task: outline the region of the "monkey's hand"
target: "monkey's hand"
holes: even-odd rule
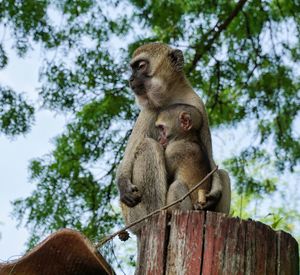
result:
[[[141,195],[137,187],[130,182],[130,180],[126,179],[119,179],[118,184],[120,195],[120,200],[125,204],[130,207],[134,207],[135,206],[139,203],[141,202]]]
[[[210,192],[207,194],[206,195],[206,203],[207,204],[203,205],[203,210],[214,210],[221,197],[223,189],[222,186],[220,177],[218,171],[213,175],[212,182],[212,184]]]
[[[204,210],[213,210],[219,201],[221,197],[222,192],[220,191],[222,190],[211,190],[211,192],[210,193],[206,195],[206,203],[203,205],[201,205],[203,211]]]

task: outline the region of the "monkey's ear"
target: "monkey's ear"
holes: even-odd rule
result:
[[[189,113],[182,111],[179,115],[180,124],[181,128],[185,131],[189,131],[192,127],[192,122],[191,115]]]
[[[182,51],[178,49],[173,49],[169,54],[170,59],[172,64],[177,72],[182,71],[184,66],[184,59]]]

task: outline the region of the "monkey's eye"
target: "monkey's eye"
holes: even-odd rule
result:
[[[144,61],[140,61],[142,62],[139,62],[138,66],[138,70],[141,70],[145,68],[146,66],[146,62]]]

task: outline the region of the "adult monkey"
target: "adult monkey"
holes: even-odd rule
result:
[[[141,109],[126,148],[124,156],[117,173],[117,182],[120,194],[122,210],[126,225],[165,205],[168,188],[163,149],[161,145],[156,141],[158,137],[158,131],[155,126],[155,122],[160,109],[178,103],[188,104],[197,108],[202,116],[201,127],[199,133],[199,141],[206,155],[211,169],[216,166],[212,154],[211,136],[208,123],[208,119],[204,104],[200,98],[193,90],[183,71],[184,61],[182,51],[174,49],[165,44],[159,43],[148,43],[135,50],[131,62],[132,74],[130,78],[130,85],[135,94],[136,100]],[[213,176],[211,190],[207,196],[207,203],[203,208],[225,213],[229,213],[230,203],[230,181],[227,172],[219,169]],[[139,227],[134,227],[133,232],[138,235]]]

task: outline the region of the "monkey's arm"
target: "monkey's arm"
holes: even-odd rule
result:
[[[141,114],[140,114],[135,124],[131,134],[128,141],[124,154],[123,158],[118,168],[117,173],[117,184],[120,194],[120,200],[129,207],[133,207],[138,204],[141,200],[141,195],[138,191],[137,187],[132,184],[132,173],[134,161],[135,152],[139,141],[144,138],[142,129],[141,124]]]
[[[211,170],[215,168],[217,166],[216,165],[213,158],[212,149],[212,143],[210,130],[209,128],[207,112],[206,113],[205,107],[201,99],[200,100],[200,108],[202,115],[202,126],[200,132],[200,138],[203,149],[206,154],[209,161],[209,165]],[[207,201],[206,205],[202,208],[206,209],[210,209],[216,206],[220,199],[223,191],[222,185],[219,173],[217,172],[213,174],[212,179],[212,186],[210,192],[206,195]]]
[[[134,126],[133,130],[130,136],[124,153],[124,156],[118,168],[117,173],[117,184],[119,189],[121,201],[129,207],[133,207],[138,204],[141,200],[141,195],[138,189],[132,182],[132,174],[135,157],[138,147],[149,134],[149,124],[152,121],[146,119],[147,116],[149,119],[149,113],[145,111],[141,111]]]

